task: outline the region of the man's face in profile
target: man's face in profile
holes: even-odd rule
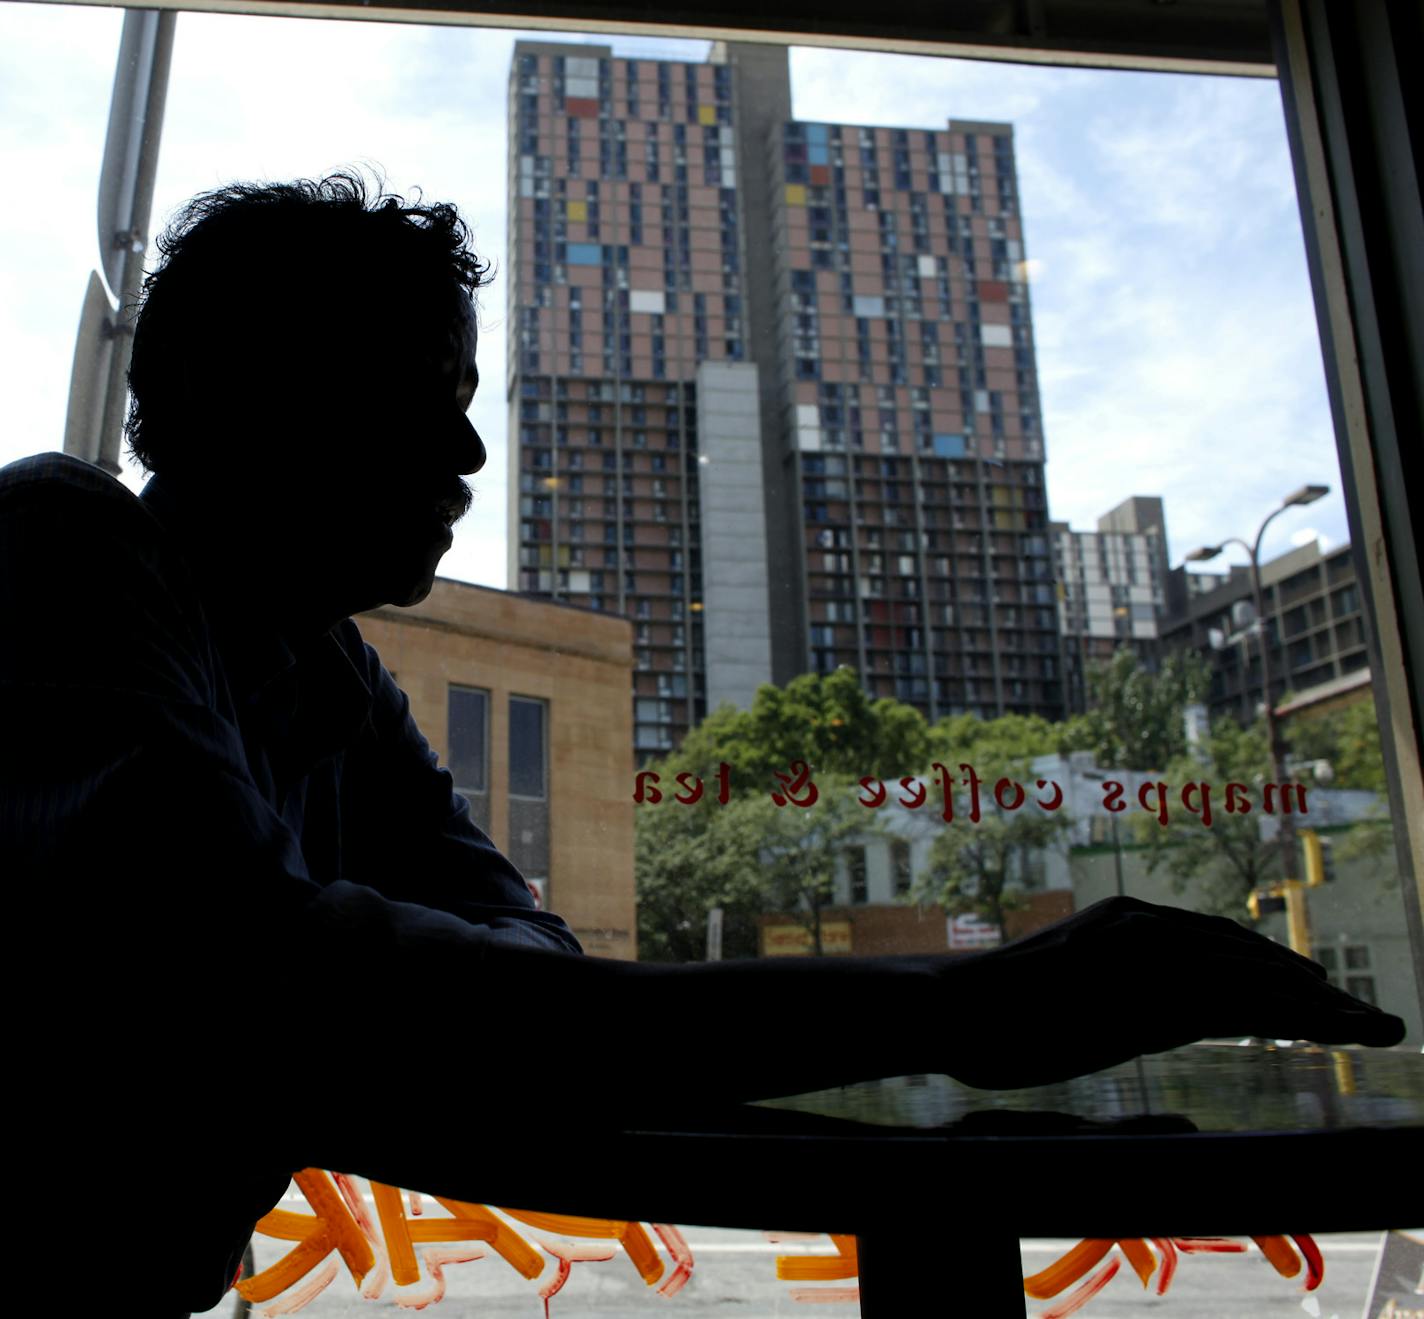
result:
[[[486,459],[483,443],[466,416],[479,381],[475,358],[477,331],[472,307],[466,302],[452,323],[425,331],[409,325],[371,334],[371,340],[343,358],[330,394],[315,401],[320,425],[327,435],[320,472],[313,474],[308,493],[315,500],[313,529],[318,539],[309,568],[333,575],[351,612],[384,604],[413,605],[429,595],[439,562],[452,543],[452,524],[467,511],[472,495],[460,476],[480,471]]]

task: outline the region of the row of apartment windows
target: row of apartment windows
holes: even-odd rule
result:
[[[520,396],[527,399],[554,399],[565,400],[633,404],[651,402],[678,403],[680,395],[688,401],[688,418],[695,416],[695,409],[690,405],[695,397],[695,386],[691,383],[652,386],[644,382],[544,376],[523,378],[520,383]]]
[[[1060,686],[1055,682],[1027,683],[1017,680],[1001,684],[998,692],[991,681],[964,681],[885,675],[870,672],[863,675],[870,695],[874,698],[889,696],[906,703],[924,707],[930,704],[932,692],[934,705],[939,714],[953,716],[966,713],[987,721],[1002,713],[1053,717],[1060,708]],[[816,651],[813,655],[813,671],[830,674],[847,661],[832,652]]]

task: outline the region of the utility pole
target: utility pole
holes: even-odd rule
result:
[[[1253,545],[1237,537],[1228,538],[1219,544],[1194,550],[1185,556],[1186,561],[1205,561],[1219,555],[1226,544],[1238,544],[1249,554],[1257,631],[1261,654],[1264,710],[1271,768],[1282,797],[1279,835],[1290,947],[1305,957],[1311,957],[1311,940],[1304,885],[1298,874],[1295,821],[1288,795],[1290,774],[1272,692],[1269,628],[1265,610],[1260,559],[1260,550],[1266,529],[1277,516],[1289,508],[1313,503],[1329,493],[1329,486],[1309,484],[1289,495],[1259,526]]]
[[[97,214],[99,269],[91,271],[79,322],[63,449],[117,476],[120,441],[127,400],[126,378],[131,353],[134,307],[141,285],[176,20],[175,11],[130,9],[125,11],[98,194]]]

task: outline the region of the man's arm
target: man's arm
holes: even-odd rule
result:
[[[368,885],[390,898],[439,909],[489,929],[500,942],[578,954],[581,946],[560,917],[537,909],[525,878],[471,819],[467,801],[455,791],[452,775],[441,766],[411,715],[408,701],[371,647],[362,642],[355,624],[348,622],[337,629],[337,638],[372,690],[371,722],[345,758],[342,779],[344,876]]]

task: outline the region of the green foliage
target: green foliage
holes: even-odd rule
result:
[[[1125,648],[1117,651],[1109,663],[1092,667],[1087,674],[1089,712],[1064,727],[1058,750],[1092,750],[1099,765],[1134,770],[1157,770],[1184,754],[1187,748],[1183,715],[1187,706],[1202,700],[1209,686],[1210,672],[1204,660],[1191,652],[1174,653],[1163,660],[1156,674],[1141,667],[1134,652]]]
[[[1335,772],[1330,787],[1370,790],[1384,796],[1388,791],[1383,764],[1379,721],[1373,697],[1367,691],[1363,699],[1316,717],[1304,712],[1291,718],[1284,729],[1293,760],[1326,760]]]
[[[802,759],[818,774],[871,775],[887,778],[910,773],[928,758],[928,728],[917,709],[889,698],[869,700],[854,669],[843,667],[828,675],[804,674],[780,689],[768,683],[759,688],[751,708],[743,712],[723,705],[687,735],[679,752],[669,760],[706,777],[723,761],[731,765],[738,782],[773,787],[773,774]]]
[[[922,883],[922,899],[939,903],[951,915],[973,914],[997,926],[1007,942],[1007,915],[1026,906],[1028,893],[1042,882],[1034,867],[1039,853],[1062,844],[1071,821],[1060,813],[1045,813],[1030,803],[1013,814],[998,811],[991,803],[977,825],[958,817],[937,836],[930,852],[930,865]]]
[[[821,912],[832,900],[837,860],[851,843],[879,832],[878,814],[858,804],[854,781],[845,776],[816,776],[817,799],[811,806],[776,805],[769,791],[743,792],[722,805],[715,800],[715,782],[706,780],[703,799],[692,806],[673,802],[669,789],[661,803],[638,805],[635,826],[635,870],[637,886],[640,957],[644,960],[685,962],[703,960],[708,913],[714,906],[724,908],[723,955],[726,959],[758,955],[758,915],[772,912],[787,913],[811,931],[814,950],[820,955]]]
[[[1040,717],[1011,714],[990,720],[983,720],[973,715],[949,716],[937,722],[929,732],[931,760],[943,763],[952,771],[961,763],[971,763],[983,774],[982,764],[1013,762],[1024,766],[1035,757],[1058,751],[1059,727]]]
[[[880,813],[860,805],[855,780],[842,774],[817,778],[818,798],[814,805],[803,808],[789,804],[778,808],[769,794],[748,799],[749,817],[761,836],[758,863],[771,910],[786,913],[800,922],[811,934],[813,955],[822,955],[821,928],[823,909],[833,901],[837,863],[850,846],[882,831]]]
[[[639,955],[642,960],[672,962],[702,961],[705,957],[708,914],[715,906],[724,908],[723,956],[728,959],[758,955],[757,917],[768,905],[757,860],[762,841],[750,798],[730,801],[725,807],[707,798],[689,807],[666,799],[660,804],[635,806],[635,863]]]
[[[724,909],[723,957],[730,958],[757,954],[757,915],[766,912],[788,912],[805,921],[818,943],[820,912],[830,897],[835,856],[855,836],[876,829],[875,813],[858,805],[848,785],[867,773],[890,779],[910,773],[929,758],[928,728],[918,710],[890,699],[868,700],[854,671],[842,668],[829,675],[802,674],[783,689],[764,684],[748,711],[722,706],[688,734],[680,750],[647,768],[658,773],[665,801],[636,807],[635,850],[640,956],[645,960],[686,961],[704,958],[707,914],[716,905]],[[769,794],[797,760],[808,762],[820,795],[815,807],[775,806]],[[670,801],[680,771],[696,775],[705,783],[703,800],[693,807]],[[717,769],[723,762],[732,767],[730,801],[724,806],[715,801]]]
[[[1366,691],[1362,699],[1319,716],[1306,712],[1292,717],[1284,733],[1294,760],[1325,760],[1333,769],[1332,787],[1367,790],[1378,794],[1378,804],[1369,818],[1359,821],[1339,842],[1335,853],[1339,862],[1366,861],[1380,867],[1381,885],[1385,890],[1397,889],[1398,877],[1391,862],[1394,849],[1394,838],[1387,803],[1388,788],[1382,755],[1380,723],[1372,693]]]
[[[935,743],[952,775],[960,763],[972,765],[981,780],[981,819],[976,823],[969,818],[970,800],[966,790],[957,796],[954,820],[942,827],[931,848],[929,867],[918,883],[919,900],[937,902],[952,915],[973,914],[996,925],[1007,941],[1006,917],[1026,905],[1028,892],[1042,881],[1036,867],[1043,851],[1065,844],[1071,821],[1063,810],[1045,812],[1029,797],[1017,811],[1000,811],[993,800],[993,787],[1002,777],[1032,787],[1031,759],[1055,750],[1056,728],[1039,717],[1011,715],[985,722],[965,715],[940,721],[932,732],[932,741],[943,736],[944,743]]]
[[[1148,844],[1148,870],[1165,869],[1177,894],[1192,890],[1194,908],[1202,912],[1246,920],[1249,893],[1281,875],[1281,850],[1278,840],[1263,841],[1260,836],[1260,785],[1273,778],[1264,719],[1245,729],[1229,718],[1217,721],[1197,754],[1176,756],[1161,775],[1176,794],[1186,782],[1210,783],[1215,797],[1210,827],[1183,810],[1174,810],[1166,827],[1147,817],[1133,821],[1139,838]],[[1225,795],[1230,782],[1245,785],[1254,806],[1250,813],[1229,814],[1225,809]]]

